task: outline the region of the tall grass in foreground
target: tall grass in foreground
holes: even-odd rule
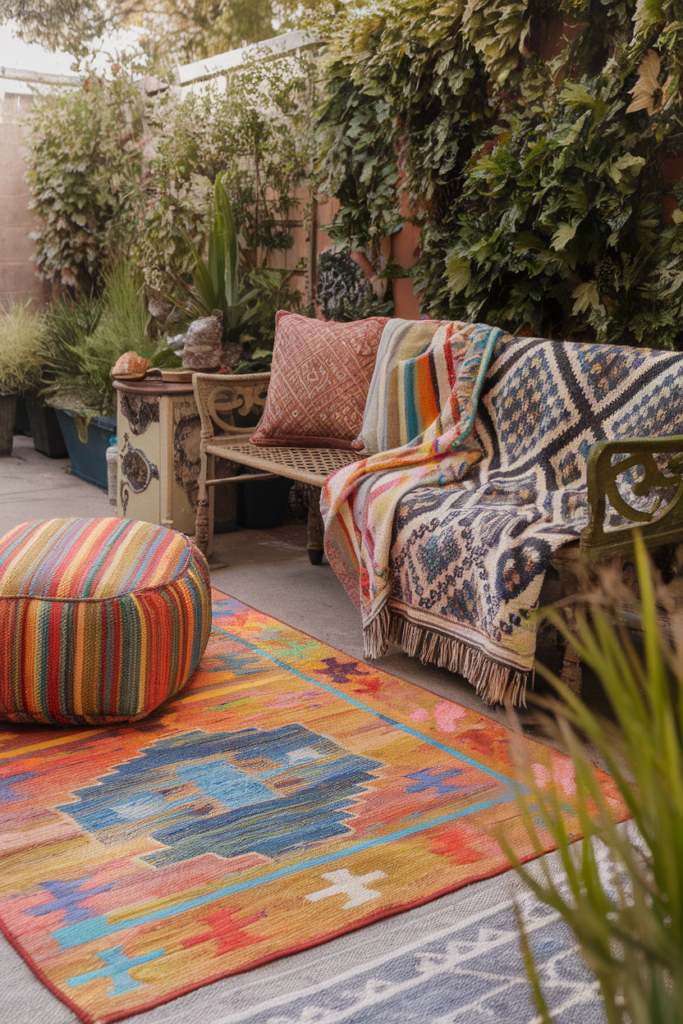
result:
[[[542,702],[553,714],[575,767],[578,815],[583,840],[574,844],[563,819],[561,796],[539,788],[530,771],[524,778],[536,806],[529,806],[529,797],[519,796],[525,826],[539,857],[545,849],[538,834],[538,819],[556,843],[566,878],[553,877],[546,864],[536,878],[522,866],[507,843],[502,844],[518,872],[540,900],[556,910],[573,930],[584,958],[598,980],[610,1024],[679,1024],[683,1021],[683,687],[683,618],[671,614],[677,643],[672,647],[663,639],[658,623],[654,586],[644,545],[637,537],[636,558],[642,605],[644,649],[640,656],[625,629],[613,625],[603,610],[592,610],[590,619],[578,616],[577,635],[571,637],[560,615],[550,615],[603,685],[613,711],[615,722],[601,720],[554,676],[539,666],[560,698]],[[637,829],[626,830],[614,823],[586,754],[586,742],[600,755],[614,780]],[[524,930],[521,924],[524,953],[538,1009],[544,1024],[552,1020]]]

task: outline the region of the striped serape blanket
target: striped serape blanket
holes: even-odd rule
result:
[[[533,671],[536,643],[535,611],[551,558],[559,547],[576,539],[587,524],[586,459],[592,443],[607,439],[667,436],[683,433],[683,354],[605,345],[571,343],[505,335],[499,330],[476,324],[391,321],[384,330],[361,436],[372,455],[330,477],[325,490],[326,550],[329,560],[362,613],[367,657],[381,657],[391,640],[409,654],[464,675],[486,702],[523,702],[527,682]],[[630,489],[640,471],[634,468],[622,483],[630,505],[652,505],[653,498],[635,499]],[[609,507],[607,526],[624,525],[620,516]],[[417,428],[415,439],[403,442]]]
[[[392,617],[387,604],[390,592],[389,560],[395,516],[402,498],[411,490],[429,485],[442,487],[460,480],[481,457],[481,447],[470,437],[482,385],[495,343],[509,337],[497,328],[456,322],[394,320],[389,321],[383,333],[367,401],[361,437],[368,456],[332,475],[322,493],[321,508],[325,524],[325,549],[329,562],[362,614],[366,657],[377,658],[387,651]]]

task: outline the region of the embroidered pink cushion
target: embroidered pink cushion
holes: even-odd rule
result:
[[[313,319],[280,310],[276,317],[276,330],[271,379],[263,416],[251,439],[252,443],[265,446],[325,447],[350,449],[361,429],[365,405],[381,336],[388,318],[378,317],[346,323]]]

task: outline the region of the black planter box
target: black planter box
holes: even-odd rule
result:
[[[23,396],[17,395],[14,427],[14,433],[20,435],[31,436],[31,431],[27,406],[27,401]]]
[[[257,529],[268,529],[282,525],[287,512],[289,492],[292,484],[291,480],[281,477],[237,484],[237,525],[244,528]]]
[[[16,395],[4,395],[0,394],[0,456],[9,456],[12,454],[16,406]]]
[[[35,449],[50,458],[66,458],[68,453],[67,449],[56,412],[52,407],[48,406],[39,398],[27,398],[26,403],[29,426]]]

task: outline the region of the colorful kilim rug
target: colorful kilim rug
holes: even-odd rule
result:
[[[150,1008],[217,979],[319,943],[508,868],[495,836],[501,828],[523,858],[532,855],[515,800],[508,730],[489,719],[349,657],[238,602],[214,592],[213,631],[203,662],[186,689],[143,721],[132,725],[63,730],[7,725],[0,730],[0,923],[6,936],[47,986],[85,1021],[113,1021]],[[532,741],[522,740],[540,784],[559,786],[571,827],[574,784],[569,759]],[[605,797],[617,807],[613,784],[603,777]]]

